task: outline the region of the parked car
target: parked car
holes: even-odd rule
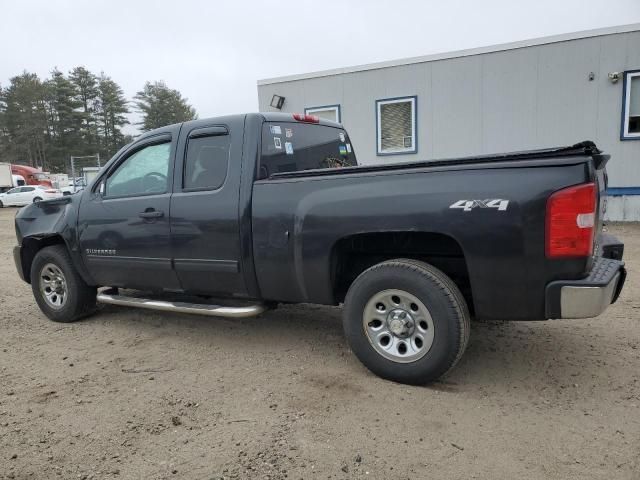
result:
[[[22,209],[15,218],[18,242],[13,254],[19,275],[31,285],[36,302],[50,320],[70,322],[94,312],[97,302],[144,308],[238,318],[257,315],[279,303],[343,304],[343,326],[351,349],[368,368],[384,378],[414,384],[432,381],[449,371],[462,356],[470,336],[470,319],[531,320],[596,317],[617,299],[625,280],[622,242],[601,232],[606,183],[605,166],[608,159],[592,142],[536,151],[414,163],[371,165],[359,163],[347,132],[340,125],[311,116],[263,113],[191,121],[146,133],[116,154],[82,193]],[[136,295],[119,291],[119,287],[140,290]],[[232,306],[211,303],[225,297]]]
[[[44,200],[48,200],[58,198],[62,196],[62,191],[45,186],[35,185],[33,186],[27,186],[17,187],[0,194],[0,208],[7,206],[24,206]]]

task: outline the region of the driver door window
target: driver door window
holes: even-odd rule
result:
[[[167,192],[168,188],[168,172],[170,160],[170,152],[171,142],[150,145],[141,149],[129,157],[107,178],[105,196],[110,197],[139,196],[143,195],[160,194]]]

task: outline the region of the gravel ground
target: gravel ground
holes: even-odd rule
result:
[[[348,349],[341,330],[340,309],[305,305],[284,307],[255,319],[236,321],[110,307],[79,323],[67,325],[49,322],[36,307],[29,287],[17,278],[11,256],[14,209],[2,209],[0,219],[0,478],[126,478],[395,479],[450,478],[515,479],[561,478],[566,479],[640,479],[640,339],[638,281],[640,266],[640,225],[615,225],[609,229],[626,242],[626,260],[631,273],[619,302],[598,319],[548,322],[475,323],[465,357],[445,380],[429,387],[407,387],[378,379],[361,366]]]

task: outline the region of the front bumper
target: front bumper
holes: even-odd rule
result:
[[[615,303],[623,287],[626,277],[626,272],[623,261],[612,258],[598,257],[594,262],[592,270],[586,278],[580,280],[556,281],[549,283],[546,288],[546,318],[551,319],[589,318],[598,316],[611,304]]]
[[[22,247],[18,245],[13,247],[13,256],[17,271],[20,277],[23,281],[27,281],[25,277],[25,276],[22,264],[21,248]]]

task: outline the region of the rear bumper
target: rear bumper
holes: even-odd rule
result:
[[[623,261],[611,258],[599,257],[594,262],[592,270],[586,278],[580,280],[556,281],[549,283],[546,288],[546,318],[550,319],[567,318],[589,318],[598,316],[611,304],[616,301],[623,287],[626,277],[626,272]]]

